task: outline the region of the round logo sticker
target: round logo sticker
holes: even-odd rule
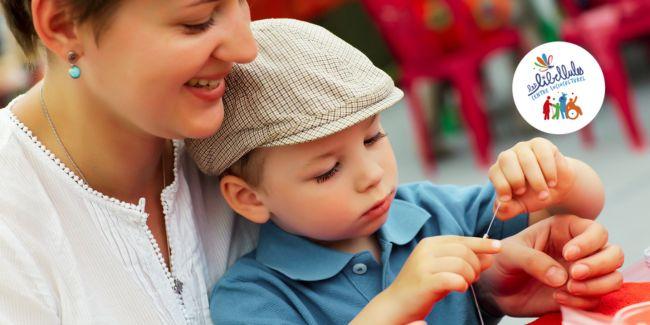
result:
[[[520,114],[530,125],[543,132],[554,134],[567,134],[581,129],[593,120],[601,108],[604,99],[605,89],[604,77],[601,69],[594,57],[583,48],[574,44],[565,42],[551,42],[540,45],[528,53],[519,64],[515,72],[512,87],[515,104]]]

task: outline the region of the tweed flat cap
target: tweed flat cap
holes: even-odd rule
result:
[[[186,141],[189,154],[205,174],[219,175],[244,155],[256,148],[288,145],[311,141],[333,134],[360,122],[393,105],[403,97],[402,91],[396,88],[391,78],[379,68],[375,67],[365,55],[324,28],[305,22],[289,19],[268,19],[253,22],[251,26],[259,48],[259,55],[253,63],[236,65],[226,79],[227,90],[224,99],[224,123],[215,135],[202,139],[191,139]]]

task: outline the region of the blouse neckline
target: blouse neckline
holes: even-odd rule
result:
[[[71,169],[64,164],[54,153],[50,151],[24,123],[15,115],[11,109],[15,104],[23,95],[17,97],[9,103],[5,109],[11,122],[19,129],[19,133],[28,138],[36,151],[45,156],[45,160],[55,165],[55,169],[59,171],[67,180],[74,184],[73,186],[94,198],[99,200],[107,205],[137,213],[140,217],[140,222],[146,223],[146,219],[148,215],[145,211],[145,202],[144,198],[140,198],[138,204],[127,202],[107,195],[93,188],[89,185]],[[183,142],[179,140],[173,140],[173,182],[164,188],[161,193],[161,201],[165,205],[169,206],[168,201],[172,200],[174,195],[178,189],[178,185],[180,158],[180,152],[183,147]]]

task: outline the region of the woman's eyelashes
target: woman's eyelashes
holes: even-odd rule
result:
[[[195,34],[200,33],[206,31],[211,28],[214,24],[215,22],[214,17],[211,16],[206,22],[198,24],[185,24],[183,25],[186,30],[191,34]]]
[[[365,140],[364,141],[364,145],[371,145],[375,143],[379,140],[387,136],[386,134],[380,131],[379,132],[370,138]]]
[[[340,163],[338,162],[334,165],[335,166],[326,172],[320,175],[315,177],[316,182],[318,183],[322,183],[326,181],[332,177],[339,171],[340,167]]]

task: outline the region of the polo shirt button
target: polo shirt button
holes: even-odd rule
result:
[[[367,271],[367,267],[365,264],[361,263],[356,263],[358,264],[354,264],[352,268],[353,273],[354,273],[358,275],[362,275],[366,273]]]

